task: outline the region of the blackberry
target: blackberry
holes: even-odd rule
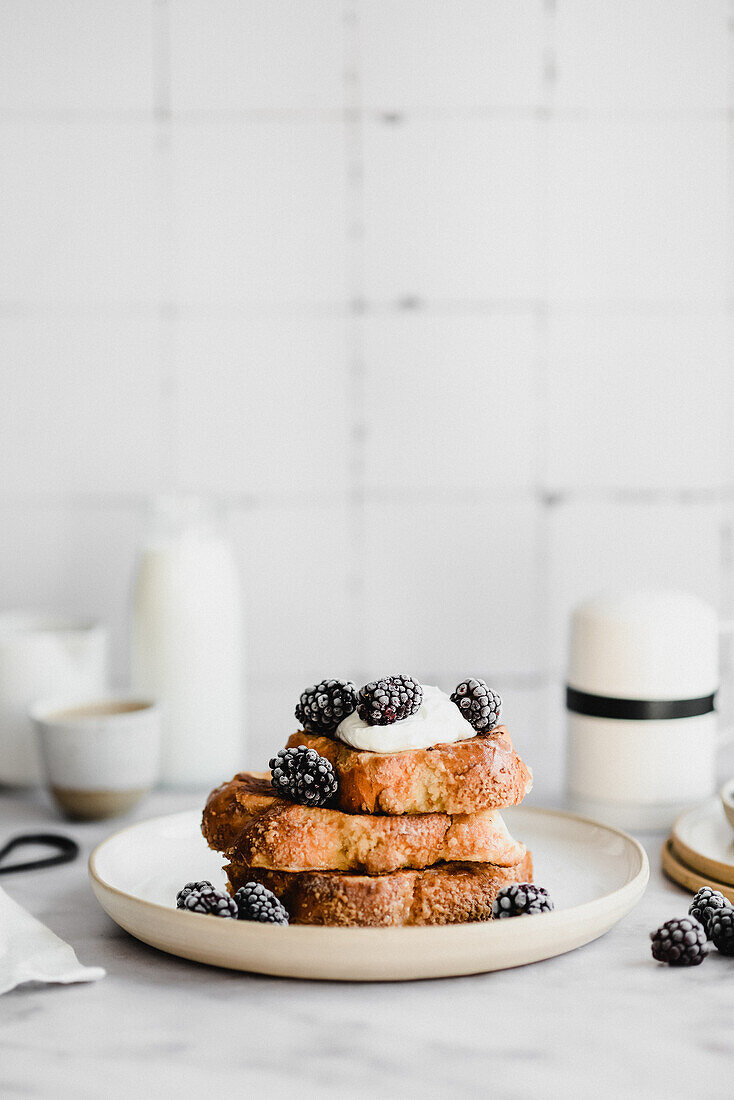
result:
[[[502,701],[500,695],[488,687],[485,681],[471,678],[460,683],[452,694],[451,699],[459,708],[463,716],[477,732],[485,732],[491,730],[498,724],[501,711]]]
[[[304,729],[312,733],[328,735],[333,733],[341,721],[354,711],[357,705],[357,690],[354,682],[330,679],[303,690],[294,714]]]
[[[701,923],[708,937],[710,938],[710,922],[717,911],[726,908],[732,908],[730,903],[722,893],[707,887],[702,887],[695,895],[688,911],[689,915]]]
[[[699,965],[707,955],[706,934],[701,923],[692,917],[668,921],[650,935],[652,943],[652,954],[655,959],[673,966],[688,966]]]
[[[409,676],[393,676],[370,682],[360,689],[357,709],[359,717],[369,725],[387,725],[404,719],[417,712],[421,705],[423,696],[422,687],[415,679]]]
[[[495,919],[500,919],[525,915],[535,915],[552,911],[554,907],[547,890],[530,883],[508,885],[499,891],[492,905],[492,914]]]
[[[192,892],[202,890],[206,888],[213,888],[211,882],[206,880],[188,882],[178,893],[176,899],[176,908],[184,908],[186,899]]]
[[[238,889],[234,897],[237,907],[238,919],[243,920],[282,925],[289,925],[289,914],[279,899],[269,890],[261,884],[251,881]]]
[[[710,936],[716,949],[722,954],[729,956],[734,955],[734,909],[730,906],[716,909],[711,918],[709,928]]]
[[[210,885],[205,885],[200,888],[192,890],[183,900],[180,908],[190,911],[220,917],[236,919],[237,915],[237,906],[233,898],[224,892],[216,889]]]
[[[315,751],[305,746],[299,746],[281,750],[269,763],[271,771],[271,784],[278,795],[294,802],[310,806],[323,806],[335,795],[338,785],[336,775],[330,762]]]

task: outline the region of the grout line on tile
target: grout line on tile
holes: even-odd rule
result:
[[[727,74],[727,100],[728,108],[730,115],[734,110],[734,0],[727,0],[727,31],[728,41]]]
[[[173,174],[170,121],[171,70],[170,61],[170,0],[155,0],[153,10],[154,113],[157,130],[156,155],[157,162],[158,244],[161,305],[158,310],[159,464],[156,489],[160,492],[178,487],[178,457],[175,424],[178,383],[176,371],[176,343],[178,308],[168,297],[173,289],[174,255]]]
[[[556,0],[544,0],[542,12],[543,41],[541,85],[544,114],[540,129],[539,170],[542,176],[539,182],[540,208],[538,214],[538,254],[540,258],[542,296],[535,313],[536,351],[536,399],[538,422],[535,435],[537,484],[540,488],[535,519],[535,606],[536,628],[539,639],[536,661],[543,667],[549,660],[551,651],[550,609],[551,605],[551,575],[549,524],[549,508],[544,496],[550,452],[550,425],[552,421],[550,405],[549,366],[549,300],[551,295],[550,276],[550,246],[549,229],[553,198],[550,191],[550,120],[553,108],[557,81]]]
[[[544,504],[549,507],[555,507],[578,503],[638,504],[651,505],[678,504],[686,506],[701,505],[720,505],[734,502],[734,483],[717,486],[702,486],[694,489],[673,487],[668,488],[608,487],[584,487],[564,489],[539,489],[539,495]]]
[[[734,258],[731,245],[734,241],[734,0],[727,0],[727,90],[729,109],[729,118],[727,126],[727,150],[726,167],[727,179],[726,234],[730,246],[727,250],[727,286],[730,298],[734,301]],[[720,539],[720,590],[719,610],[722,620],[730,622],[734,619],[734,530],[732,526],[731,511],[722,515],[719,535]],[[722,720],[725,726],[730,726],[732,719],[732,687],[734,683],[734,639],[731,634],[724,633],[721,644],[720,667],[722,685],[723,711]],[[728,322],[728,344],[731,349],[734,336],[734,319],[730,316]],[[731,391],[729,397],[729,413],[734,416]]]
[[[352,626],[352,649],[358,653],[364,633],[365,527],[365,452],[367,427],[365,416],[366,371],[362,317],[365,285],[364,266],[364,183],[362,115],[361,110],[362,84],[358,0],[344,0],[343,14],[345,35],[344,93],[345,111],[347,240],[347,296],[350,306],[347,323],[348,339],[347,363],[351,428],[350,451],[350,619]]]
[[[679,505],[683,507],[717,507],[734,505],[734,483],[720,487],[697,489],[587,489],[549,490],[528,485],[502,488],[480,486],[468,489],[464,483],[437,489],[405,485],[360,490],[358,498],[362,505],[369,503],[391,505],[413,502],[417,505],[449,503],[471,506],[490,503],[536,503],[545,510],[572,505]],[[333,491],[317,486],[310,492],[271,492],[261,495],[253,493],[224,492],[218,495],[222,503],[233,509],[267,508],[277,510],[301,507],[316,509],[354,505],[355,489]],[[135,493],[17,492],[0,491],[0,509],[19,507],[37,508],[63,506],[102,509],[109,507],[140,507],[148,499],[146,494]]]
[[[492,669],[492,677],[504,691],[531,691],[542,690],[557,682],[558,674],[550,670],[529,672],[515,669],[498,670]],[[261,689],[271,689],[282,686],[282,676],[272,675],[262,676],[249,675],[246,680],[251,687]],[[423,683],[435,684],[451,691],[451,686],[446,681],[446,670],[425,670],[420,671]],[[362,667],[346,668],[343,673],[352,677],[358,684],[365,683],[371,673]]]
[[[309,302],[301,300],[258,301],[237,299],[222,299],[210,302],[173,298],[164,291],[170,290],[170,278],[161,297],[142,300],[113,301],[109,300],[60,301],[56,300],[0,300],[0,317],[14,317],[48,315],[81,316],[97,316],[101,313],[112,316],[155,314],[165,307],[198,316],[225,316],[234,312],[241,316],[261,317],[301,315],[317,317],[384,316],[413,314],[417,316],[510,316],[533,315],[546,310],[582,317],[632,316],[687,317],[734,315],[734,297],[727,302],[703,301],[695,303],[673,300],[576,302],[547,300],[545,296],[524,298],[452,299],[424,299],[411,296],[390,300],[365,299],[360,291],[353,292],[342,301]],[[161,124],[161,155],[168,157],[168,127]]]
[[[518,104],[489,105],[468,103],[454,107],[414,106],[407,108],[385,104],[381,107],[343,108],[251,108],[169,109],[170,121],[177,126],[213,126],[248,123],[253,124],[311,125],[315,123],[343,124],[346,114],[358,115],[361,120],[391,126],[414,123],[454,123],[547,118],[549,109],[546,105]],[[692,121],[719,118],[731,114],[734,108],[711,107],[691,108],[669,107],[580,107],[552,107],[553,117],[581,123],[611,122],[632,123]],[[1,108],[0,126],[21,123],[25,125],[69,125],[131,123],[150,122],[151,112],[145,109],[82,108],[39,109],[33,108]],[[555,69],[546,61],[548,75],[554,79]],[[155,4],[166,5],[167,0],[155,0]]]
[[[169,0],[154,0],[152,10],[153,62],[153,116],[159,121],[166,121],[170,119],[171,111],[171,68],[170,45],[170,11]]]

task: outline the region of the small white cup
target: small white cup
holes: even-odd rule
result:
[[[160,752],[160,708],[153,702],[129,696],[107,697],[94,699],[64,698],[35,703],[28,711],[38,733],[41,756],[47,784],[60,808],[69,817],[81,820],[98,820],[123,814],[133,807],[150,789],[158,778]]]

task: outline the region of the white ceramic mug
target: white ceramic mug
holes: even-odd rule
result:
[[[572,616],[567,685],[568,760],[567,773],[569,803],[574,810],[629,829],[667,829],[683,809],[712,795],[716,784],[716,756],[719,745],[731,735],[720,733],[714,699],[719,685],[719,625],[713,608],[686,592],[645,590],[604,594],[582,602]]]
[[[160,709],[156,703],[133,697],[104,697],[93,699],[68,696],[34,704],[28,712],[38,732],[43,767],[49,789],[65,815],[78,819],[101,819],[125,813],[152,787],[158,778],[160,754]]]
[[[28,708],[36,699],[62,693],[88,697],[104,690],[107,676],[107,630],[97,622],[71,620],[48,614],[20,611],[0,613],[0,783],[22,786],[40,783],[41,772],[35,733],[27,713]]]

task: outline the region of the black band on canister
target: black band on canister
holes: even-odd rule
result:
[[[587,716],[611,719],[632,720],[664,720],[695,717],[714,711],[715,693],[694,699],[670,700],[646,700],[617,698],[586,693],[567,686],[566,691],[566,707],[571,712]]]

